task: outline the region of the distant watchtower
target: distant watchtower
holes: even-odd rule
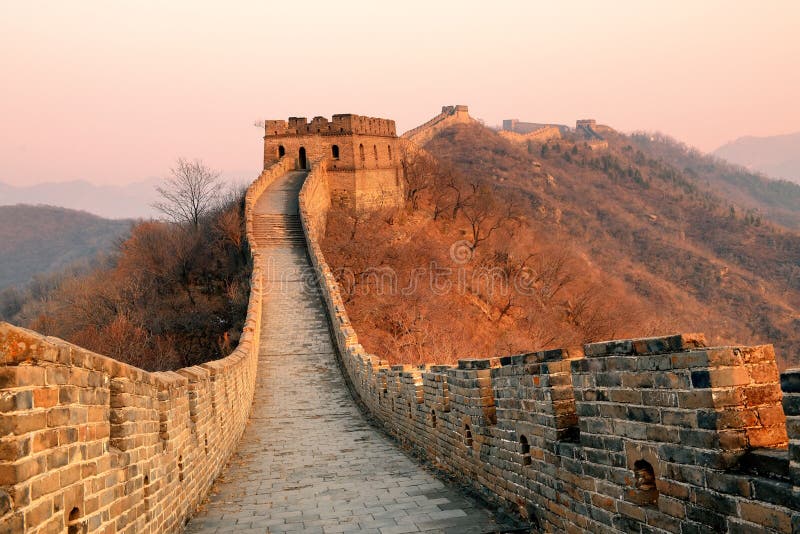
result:
[[[284,156],[294,158],[297,169],[309,169],[311,162],[328,157],[328,178],[332,199],[338,203],[359,211],[376,208],[401,205],[403,198],[402,171],[400,143],[393,120],[360,116],[352,114],[336,114],[329,120],[323,117],[315,117],[309,122],[303,117],[291,117],[287,120],[265,120],[264,151],[264,169]]]

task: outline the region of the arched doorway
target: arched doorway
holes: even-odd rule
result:
[[[278,148],[278,157],[281,158],[285,155],[285,149],[283,145],[280,145]]]
[[[299,152],[299,165],[300,169],[307,169],[307,162],[306,151],[304,147],[300,147]]]

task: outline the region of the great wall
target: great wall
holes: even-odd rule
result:
[[[385,472],[380,465],[405,459],[364,424],[334,437],[346,462],[326,450],[326,436],[360,419],[340,377],[375,423],[419,457],[495,505],[514,511],[537,531],[675,533],[730,532],[800,532],[800,369],[779,374],[772,347],[708,347],[699,333],[594,343],[581,347],[423,367],[390,366],[364,351],[349,321],[336,281],[319,245],[330,207],[337,202],[358,209],[360,190],[335,185],[347,182],[343,171],[387,177],[400,162],[377,151],[381,141],[399,158],[403,142],[423,143],[448,126],[471,121],[465,106],[445,107],[442,114],[399,139],[392,123],[368,120],[350,130],[330,133],[345,136],[336,152],[322,134],[323,122],[289,121],[287,135],[314,137],[315,145],[276,145],[265,129],[265,170],[246,192],[246,223],[254,264],[247,320],[239,347],[228,358],[173,372],[149,373],[60,341],[3,323],[0,327],[0,429],[0,532],[179,532],[193,514],[187,532],[288,531],[293,520],[299,531],[322,532],[335,517],[365,517],[350,526],[382,532],[437,531],[502,531],[504,526],[463,502],[449,510],[439,503],[460,499],[409,462]],[[267,266],[304,266],[310,262],[316,276],[311,296],[299,297],[300,278],[290,277],[290,290],[276,296],[273,285],[286,283]],[[302,499],[319,501],[311,511],[291,509],[267,520],[257,514],[273,501]],[[330,480],[356,466],[360,488],[342,485],[316,490],[310,480]],[[207,511],[195,512],[231,457],[232,480],[218,482]],[[362,135],[368,153],[343,170],[343,158]],[[298,212],[305,242],[297,243],[287,228]],[[401,188],[380,189],[395,204]],[[273,230],[286,249],[264,241]],[[372,189],[361,206],[375,206],[377,198]],[[301,442],[303,432],[311,433],[314,447]],[[290,471],[287,457],[302,455]],[[297,312],[289,298],[304,298]],[[330,531],[347,530],[344,519]],[[279,434],[287,426],[301,434]],[[270,450],[279,435],[281,450]],[[380,487],[381,476],[394,482]],[[241,469],[258,464],[256,473]]]

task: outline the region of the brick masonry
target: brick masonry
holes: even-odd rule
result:
[[[498,504],[514,509],[544,531],[573,532],[702,533],[707,532],[800,532],[800,370],[791,370],[779,376],[772,346],[708,348],[702,334],[683,334],[663,337],[593,343],[577,349],[562,349],[490,359],[462,360],[456,365],[392,366],[365,352],[352,328],[334,278],[319,245],[329,204],[324,161],[315,164],[300,194],[300,211],[310,256],[321,285],[341,363],[353,387],[369,411],[397,439]]]
[[[440,481],[413,458],[402,452],[383,432],[369,424],[353,400],[337,364],[325,310],[306,255],[305,241],[263,239],[256,233],[256,245],[267,266],[263,278],[263,307],[258,372],[252,417],[228,466],[209,492],[209,499],[186,526],[185,534],[292,532],[314,533],[353,532],[384,534],[395,532],[449,532],[460,534],[478,534],[514,527],[493,517],[489,510]],[[293,171],[272,184],[255,205],[256,229],[262,217],[297,216],[297,195],[306,173]]]
[[[171,372],[147,372],[59,340],[0,322],[0,533],[160,533],[180,531],[186,518],[196,507],[237,446],[250,413],[257,369],[262,308],[262,257],[255,251],[247,318],[239,346],[227,358]],[[263,172],[246,193],[246,221],[248,240],[253,243],[253,206],[264,190],[293,166],[286,157]]]
[[[475,122],[475,119],[471,118],[469,114],[468,106],[464,105],[456,105],[452,106],[443,106],[440,114],[434,117],[425,123],[404,133],[402,137],[420,147],[435,136],[439,132],[455,124],[467,124]]]
[[[264,169],[268,168],[282,157],[286,157],[295,163],[297,169],[306,169],[310,162],[326,158],[332,201],[358,211],[402,205],[403,199],[403,178],[402,157],[406,141],[397,137],[394,120],[348,114],[333,115],[330,121],[323,117],[315,117],[309,123],[304,117],[294,117],[284,120],[265,120],[264,151]]]

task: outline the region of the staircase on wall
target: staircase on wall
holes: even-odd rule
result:
[[[295,214],[256,214],[253,218],[253,229],[255,239],[259,246],[265,247],[274,246],[294,246],[301,247],[305,246],[305,241],[299,215]]]

